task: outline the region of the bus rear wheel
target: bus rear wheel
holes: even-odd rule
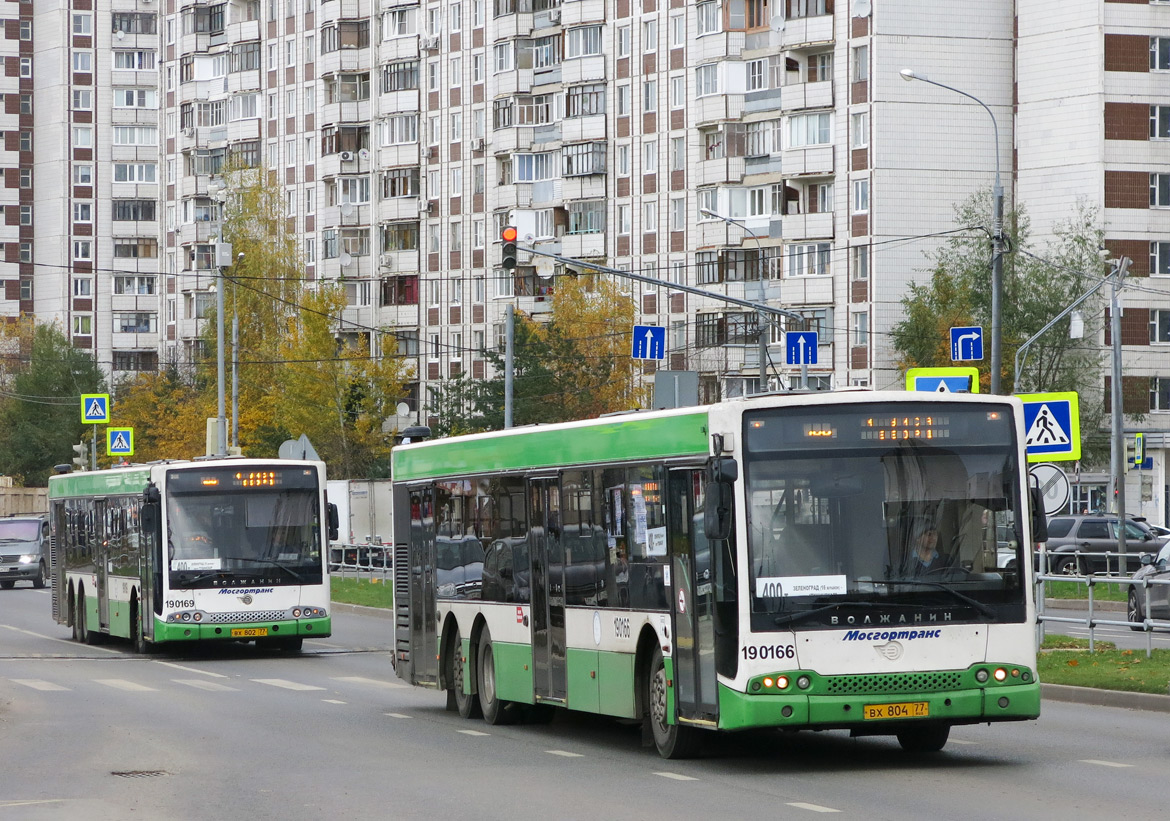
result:
[[[676,723],[669,723],[667,704],[667,680],[664,659],[660,649],[655,647],[646,682],[647,719],[658,752],[664,759],[678,759],[691,757],[697,751],[700,741],[699,730]]]
[[[461,634],[457,629],[452,639],[449,660],[450,667],[448,679],[451,684],[450,692],[454,701],[455,707],[462,718],[470,719],[479,717],[480,707],[475,694],[466,693],[465,664],[462,655],[463,649]]]
[[[937,752],[943,749],[949,737],[950,726],[945,724],[926,724],[905,729],[896,734],[897,740],[904,751],[911,753],[926,753]]]
[[[498,698],[494,660],[494,653],[489,630],[485,627],[482,633],[478,651],[478,691],[479,705],[485,722],[492,725],[511,723],[514,712],[514,705]]]

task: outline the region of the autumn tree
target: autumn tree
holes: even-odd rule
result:
[[[143,462],[163,459],[190,458],[204,454],[206,445],[206,419],[216,414],[215,392],[206,390],[200,391],[192,380],[184,378],[178,369],[172,366],[161,371],[142,373],[121,383],[117,388],[111,410],[111,423],[117,426],[129,426],[135,430],[135,461]]]
[[[4,394],[0,401],[0,471],[26,486],[45,486],[55,464],[68,464],[73,456],[72,445],[101,430],[81,422],[80,395],[106,392],[105,379],[92,355],[75,347],[56,325],[34,323],[31,319],[23,318],[4,327],[0,337],[0,379],[4,386]]]

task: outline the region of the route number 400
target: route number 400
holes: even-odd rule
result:
[[[747,660],[766,660],[773,659],[778,660],[795,658],[795,645],[778,644],[776,645],[747,645],[742,648],[743,657]]]

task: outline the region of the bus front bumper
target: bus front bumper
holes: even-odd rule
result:
[[[331,617],[309,619],[235,623],[226,624],[185,622],[181,623],[169,623],[156,619],[153,641],[157,643],[173,641],[248,641],[262,639],[273,640],[314,637],[327,638],[331,633]]]

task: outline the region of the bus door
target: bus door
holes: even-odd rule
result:
[[[711,547],[704,534],[703,518],[705,471],[696,469],[671,470],[669,475],[668,528],[674,578],[672,606],[675,638],[674,671],[678,717],[683,722],[713,726],[718,717],[715,644],[715,599],[714,594],[715,570]]]
[[[534,684],[536,699],[564,703],[566,699],[566,647],[564,566],[560,510],[559,484],[556,478],[529,479],[529,546],[531,561],[531,613]]]
[[[99,498],[94,501],[92,543],[94,554],[95,574],[97,582],[96,592],[98,604],[99,622],[101,627],[108,628],[110,623],[109,612],[108,577],[111,559],[106,528],[107,499]]]
[[[420,487],[409,490],[410,519],[409,557],[410,565],[410,622],[412,682],[417,684],[438,683],[438,641],[436,619],[434,490],[430,487]]]

